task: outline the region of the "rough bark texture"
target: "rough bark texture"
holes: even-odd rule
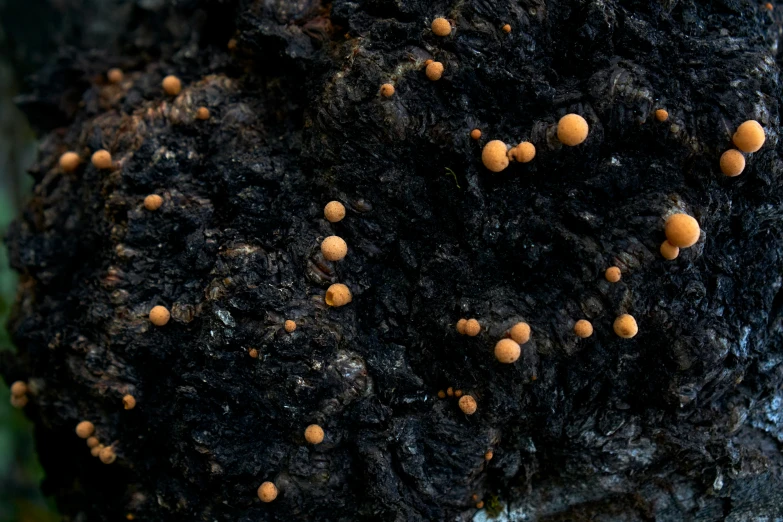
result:
[[[38,69],[20,103],[43,135],[34,196],[8,238],[14,266],[24,275],[12,328],[20,352],[3,355],[0,371],[8,380],[28,379],[32,388],[27,414],[35,421],[46,483],[67,520],[171,520],[230,521],[469,520],[476,511],[474,494],[495,512],[500,502],[518,520],[737,521],[781,514],[783,338],[783,170],[779,152],[779,13],[754,2],[730,1],[489,0],[171,1],[37,1],[6,6],[1,19],[15,47],[19,68]],[[738,123],[755,118],[766,128],[767,142],[737,179],[721,175],[717,162]],[[700,220],[702,240],[669,263],[658,254],[666,216],[684,210]],[[493,175],[481,165],[481,146],[491,139],[536,144],[535,161]],[[496,362],[492,346],[519,319],[531,323],[533,337],[513,366]],[[555,137],[556,121],[568,111],[581,113],[591,125],[586,143],[563,148]],[[73,429],[83,418],[94,422],[101,442],[114,445],[119,460],[108,466],[93,458]],[[322,260],[318,240],[334,233],[346,239],[350,253],[341,263]],[[355,299],[342,309],[325,306],[324,290],[333,281],[348,284]],[[437,392],[450,386],[475,396],[479,411],[466,417],[454,398],[438,399]],[[613,319],[623,312],[636,316],[640,334],[627,341],[612,333]],[[323,220],[323,205],[334,198],[347,204],[348,216],[336,225]],[[86,161],[76,173],[62,173],[56,161],[65,150],[77,150]],[[477,317],[484,329],[475,339],[458,335],[453,326],[460,317]],[[117,169],[98,172],[87,160],[99,148],[111,150]],[[159,84],[167,73],[181,77],[185,88],[178,97],[165,96]],[[155,328],[146,315],[158,303],[172,309],[171,323]],[[437,38],[428,28],[437,14],[453,20],[453,35]],[[325,427],[326,439],[316,447],[304,443],[304,428],[313,422]],[[266,479],[280,487],[278,500],[262,505],[255,490]],[[444,78],[432,83],[422,71],[428,57],[445,63]],[[570,329],[582,317],[593,321],[595,335],[579,341]],[[141,204],[150,192],[164,196],[162,209],[149,213]],[[115,65],[126,71],[121,85],[109,85],[102,74]],[[602,272],[615,263],[624,270],[620,283],[608,284]],[[138,398],[135,410],[122,410],[125,392]],[[393,98],[378,95],[385,81],[397,86]],[[670,111],[666,124],[651,117],[659,106]],[[194,119],[202,104],[212,111],[208,122]],[[290,335],[281,326],[289,317],[300,326]],[[484,132],[478,143],[467,136],[477,126]]]

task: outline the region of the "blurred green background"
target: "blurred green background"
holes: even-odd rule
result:
[[[39,487],[44,474],[35,454],[32,425],[23,413],[10,405],[9,383],[0,380],[0,522],[46,522],[58,520],[53,502],[42,495]],[[35,136],[29,127],[23,114],[14,106],[13,99],[18,90],[18,83],[4,54],[0,54],[0,236],[4,237],[9,225],[27,199],[32,187],[32,178],[25,173],[25,168],[33,162],[36,150]],[[14,350],[5,327],[14,301],[17,276],[10,267],[5,243],[0,243],[0,350]],[[3,35],[0,33],[0,52],[3,48]]]

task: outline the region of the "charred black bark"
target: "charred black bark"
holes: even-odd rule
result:
[[[469,520],[478,499],[495,508],[497,500],[533,520],[740,520],[780,514],[783,292],[783,171],[779,154],[779,13],[752,2],[470,1],[449,3],[418,0],[227,2],[94,2],[41,4],[36,22],[3,14],[4,29],[16,39],[20,67],[32,60],[23,27],[49,19],[54,40],[40,42],[39,62],[22,105],[43,134],[34,197],[8,237],[14,265],[24,275],[12,328],[20,353],[1,359],[4,378],[29,380],[32,391],[27,413],[35,421],[46,483],[68,520],[115,520],[130,513],[140,520]],[[738,123],[755,118],[766,128],[767,142],[737,179],[721,175],[717,162]],[[660,257],[664,218],[675,210],[696,216],[703,230],[700,242],[669,263]],[[536,160],[493,175],[480,164],[481,145],[492,139],[536,144]],[[493,344],[519,319],[534,329],[518,363],[501,366],[492,355]],[[581,113],[592,127],[587,142],[563,148],[554,135],[556,120],[568,111]],[[92,457],[73,429],[83,419],[92,420],[103,443],[114,444],[119,459],[108,467]],[[85,164],[71,175],[56,167],[59,154],[74,149],[86,160],[99,148],[109,149],[117,164],[109,173]],[[319,239],[336,233],[350,245],[346,260],[329,264],[319,255]],[[336,281],[350,286],[354,302],[336,310],[323,304],[324,288]],[[467,418],[453,398],[437,399],[437,391],[451,386],[477,397],[478,412]],[[621,313],[634,314],[640,335],[626,341],[613,334],[612,321]],[[322,207],[333,198],[345,202],[349,215],[336,225],[323,220]],[[478,317],[484,329],[475,339],[458,335],[453,326],[460,317]],[[456,30],[448,38],[433,36],[428,24],[438,15],[450,18]],[[186,86],[177,98],[165,96],[159,84],[167,74],[177,74]],[[146,314],[159,303],[173,311],[169,325],[154,328]],[[304,443],[303,431],[312,422],[324,427],[327,439],[315,448]],[[266,479],[278,484],[278,500],[262,505],[255,490]],[[446,65],[441,81],[428,81],[422,63],[430,57]],[[595,335],[579,341],[570,330],[581,317],[593,321]],[[117,65],[126,71],[123,83],[109,86],[102,74]],[[610,285],[601,274],[615,263],[623,269],[622,281]],[[150,192],[166,200],[156,213],[141,206]],[[135,410],[122,410],[125,392],[138,398]],[[395,83],[395,96],[382,99],[378,88]],[[651,117],[657,107],[670,111],[667,123]],[[208,121],[194,119],[200,105],[212,111]],[[300,326],[290,335],[281,326],[289,317]],[[479,143],[468,137],[476,126],[484,132]]]

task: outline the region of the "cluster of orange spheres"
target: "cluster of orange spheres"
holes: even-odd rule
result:
[[[28,400],[27,394],[29,390],[27,383],[23,381],[17,381],[12,384],[10,389],[11,395],[10,401],[12,406],[16,408],[22,408],[28,404]]]
[[[340,261],[347,255],[347,245],[345,241],[338,236],[334,235],[324,239],[321,244],[321,251],[324,258],[330,261]],[[349,304],[352,300],[352,295],[350,289],[344,284],[338,283],[332,285],[327,289],[324,300],[327,305],[333,307],[339,307]],[[342,221],[347,213],[344,205],[337,201],[330,201],[324,208],[324,218],[331,223],[336,223]]]
[[[667,239],[662,244],[660,248],[660,252],[663,257],[668,260],[672,260],[678,257],[680,248],[687,248],[693,246],[699,239],[701,230],[698,221],[693,217],[683,213],[675,213],[668,218],[665,223],[665,234]]]
[[[756,120],[749,120],[742,123],[735,132],[732,138],[733,143],[738,148],[726,150],[720,157],[720,166],[721,170],[726,176],[731,177],[737,176],[743,172],[746,165],[746,161],[743,153],[750,153],[757,152],[763,145],[765,141],[765,133],[763,128]]]
[[[510,147],[500,140],[492,140],[485,145],[482,151],[482,162],[487,169],[493,172],[500,172],[506,169],[512,161],[527,163],[535,159],[536,151],[534,144],[524,141],[514,147]],[[561,117],[557,125],[557,138],[563,144],[569,146],[576,146],[582,143],[587,139],[589,132],[589,125],[581,115],[571,113]]]
[[[466,335],[471,337],[475,337],[479,334],[481,330],[481,326],[479,322],[475,319],[466,319],[462,318],[457,322],[456,327],[457,332],[462,335]]]

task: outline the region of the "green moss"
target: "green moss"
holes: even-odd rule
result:
[[[503,506],[499,500],[498,495],[491,495],[489,500],[485,501],[485,511],[487,515],[491,518],[495,518],[499,516],[503,510]]]

